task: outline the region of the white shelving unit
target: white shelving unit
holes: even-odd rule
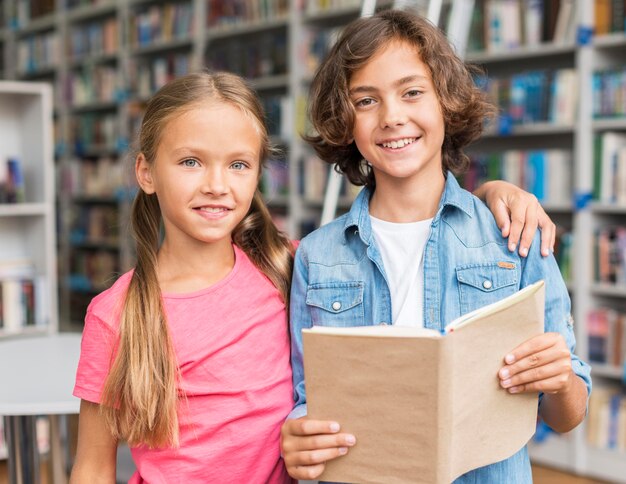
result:
[[[45,332],[56,332],[58,328],[56,234],[55,230],[54,169],[52,150],[52,90],[48,84],[0,81],[0,159],[3,165],[8,156],[19,159],[23,171],[25,190],[25,202],[0,204],[0,261],[26,260],[34,265],[34,276],[43,278],[44,283],[40,288],[45,291],[42,301],[46,302],[45,312],[47,317],[45,325],[29,326],[9,331],[0,328],[0,338],[23,334]]]

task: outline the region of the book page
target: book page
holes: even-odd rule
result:
[[[508,458],[522,448],[534,434],[538,407],[538,394],[510,394],[500,386],[497,374],[504,364],[504,356],[524,341],[544,332],[544,285],[541,281],[489,307],[484,316],[460,327],[445,337],[453,341],[452,389],[453,451],[450,481],[472,469]]]
[[[439,338],[443,335],[441,332],[436,330],[422,327],[397,326],[384,324],[379,325],[344,327],[315,326],[303,332],[313,331],[312,332],[334,335],[374,336],[381,337],[415,337],[424,338],[422,337]]]

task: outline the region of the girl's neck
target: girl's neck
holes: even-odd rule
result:
[[[445,179],[442,174],[440,178],[422,183],[409,180],[399,183],[396,179],[392,184],[382,177],[376,178],[376,187],[369,206],[371,215],[382,220],[398,223],[410,223],[433,218],[436,214],[445,185]]]
[[[235,263],[235,253],[230,239],[211,244],[202,244],[201,250],[181,250],[168,243],[166,239],[159,250],[157,258],[157,272],[161,289],[165,293],[187,293],[197,291],[208,287],[220,281],[230,273]]]

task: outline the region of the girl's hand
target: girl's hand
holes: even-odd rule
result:
[[[511,393],[534,392],[543,392],[549,394],[554,394],[566,392],[570,389],[574,376],[571,364],[571,355],[564,338],[560,333],[552,332],[539,335],[528,340],[516,348],[504,358],[506,365],[499,371],[500,385]]]
[[[509,250],[513,252],[519,244],[519,253],[522,257],[526,257],[537,228],[541,228],[541,254],[547,257],[554,248],[557,227],[543,209],[535,196],[510,183],[502,181],[491,181],[485,183],[474,192],[476,196],[484,200],[494,215],[497,225],[501,229],[503,237],[509,237]]]
[[[281,431],[281,450],[287,470],[291,477],[302,480],[312,480],[317,478],[324,470],[327,461],[346,454],[349,447],[353,446],[356,441],[354,435],[339,433],[340,427],[338,423],[329,421],[312,420],[305,417],[288,420],[283,424]]]

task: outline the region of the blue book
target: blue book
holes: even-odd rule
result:
[[[25,188],[23,172],[21,164],[19,160],[15,158],[9,158],[7,161],[7,182],[7,201],[10,203],[22,203],[26,201],[25,192]]]

